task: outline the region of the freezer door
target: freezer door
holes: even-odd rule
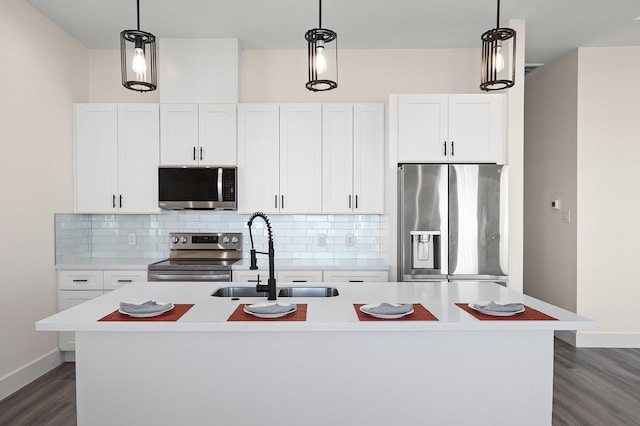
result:
[[[507,166],[485,164],[449,165],[449,279],[468,276],[498,276],[503,277],[508,275],[508,216],[507,183],[508,179]]]
[[[398,250],[398,280],[402,281],[446,278],[447,270],[447,241],[448,224],[447,205],[448,193],[447,188],[448,173],[446,165],[428,164],[404,164],[399,167],[399,178],[398,205],[399,209]]]

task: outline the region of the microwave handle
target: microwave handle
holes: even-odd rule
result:
[[[219,202],[223,201],[223,169],[218,167],[217,191],[218,193],[218,200]]]

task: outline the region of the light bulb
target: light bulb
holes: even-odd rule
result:
[[[318,41],[318,45],[316,47],[316,53],[315,64],[317,73],[320,74],[324,73],[327,69],[327,62],[324,51],[324,45],[319,43],[322,43]]]
[[[147,69],[146,59],[145,58],[144,51],[141,47],[137,47],[134,49],[134,53],[132,61],[132,67],[133,71],[137,74],[138,78],[146,73]]]
[[[502,53],[502,44],[498,43],[496,50],[495,63],[495,67],[497,72],[501,72],[504,68],[505,64],[504,59],[504,57]]]

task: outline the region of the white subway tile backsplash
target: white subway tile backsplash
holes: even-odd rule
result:
[[[250,243],[247,223],[250,216],[231,211],[194,212],[190,211],[167,211],[157,215],[111,215],[55,214],[56,248],[56,263],[75,258],[98,257],[114,258],[167,257],[169,253],[169,232],[243,232],[243,250],[248,254]],[[322,215],[269,215],[272,226],[277,257],[285,259],[358,259],[379,258],[381,228],[386,228],[388,224],[380,222],[378,215]],[[264,221],[256,220],[252,225],[255,246],[258,251],[267,251],[267,230]],[[128,233],[136,233],[137,245],[128,245]],[[317,244],[320,233],[326,236],[326,245],[321,247]],[[354,246],[346,246],[346,235],[354,235]]]

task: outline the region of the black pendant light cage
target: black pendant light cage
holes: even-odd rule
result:
[[[510,28],[499,28],[500,12],[500,0],[497,0],[497,19],[496,28],[489,30],[482,34],[481,38],[482,42],[482,57],[481,80],[480,89],[486,91],[492,91],[506,89],[514,86],[515,82],[516,42],[516,31]],[[500,62],[502,62],[503,67],[500,71]],[[509,64],[507,67],[507,60]]]
[[[338,67],[337,44],[337,33],[329,29],[322,28],[322,0],[319,0],[319,27],[310,30],[305,33],[305,38],[308,44],[308,82],[305,84],[307,89],[313,91],[325,91],[337,88],[338,84]]]
[[[157,89],[156,39],[154,35],[140,30],[139,0],[137,0],[137,30],[125,30],[120,33],[121,67],[122,81],[123,86],[128,89],[140,92],[152,91]]]

